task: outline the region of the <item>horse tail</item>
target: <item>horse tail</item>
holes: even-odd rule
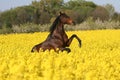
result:
[[[36,50],[36,46],[34,46],[31,51],[32,52],[34,52]]]
[[[42,43],[36,45],[32,48],[31,52],[35,52],[36,50],[38,53],[41,46]]]

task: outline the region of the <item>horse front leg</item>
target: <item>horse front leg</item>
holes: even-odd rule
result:
[[[76,38],[77,39],[79,43],[79,47],[83,46],[82,45],[81,40],[76,34],[73,34],[68,40],[66,44],[66,46],[70,46],[71,43],[74,38]]]

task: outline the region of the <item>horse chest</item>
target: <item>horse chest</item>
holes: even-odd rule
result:
[[[67,35],[64,31],[58,32],[55,31],[54,37],[58,39],[62,40],[63,44],[64,43],[68,40],[68,36]]]

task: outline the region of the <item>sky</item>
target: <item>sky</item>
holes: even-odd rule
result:
[[[8,10],[12,8],[18,7],[19,6],[28,5],[32,3],[32,1],[35,1],[33,0],[0,0],[0,11],[3,11]],[[115,10],[115,11],[120,13],[120,0],[85,0],[88,1],[93,1],[95,4],[100,5],[112,4],[114,6]],[[70,0],[65,0],[65,2],[68,1]]]

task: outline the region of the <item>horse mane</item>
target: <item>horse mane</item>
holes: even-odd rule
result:
[[[53,32],[54,30],[57,26],[56,26],[59,22],[59,16],[58,16],[53,23],[50,28],[50,32]]]

